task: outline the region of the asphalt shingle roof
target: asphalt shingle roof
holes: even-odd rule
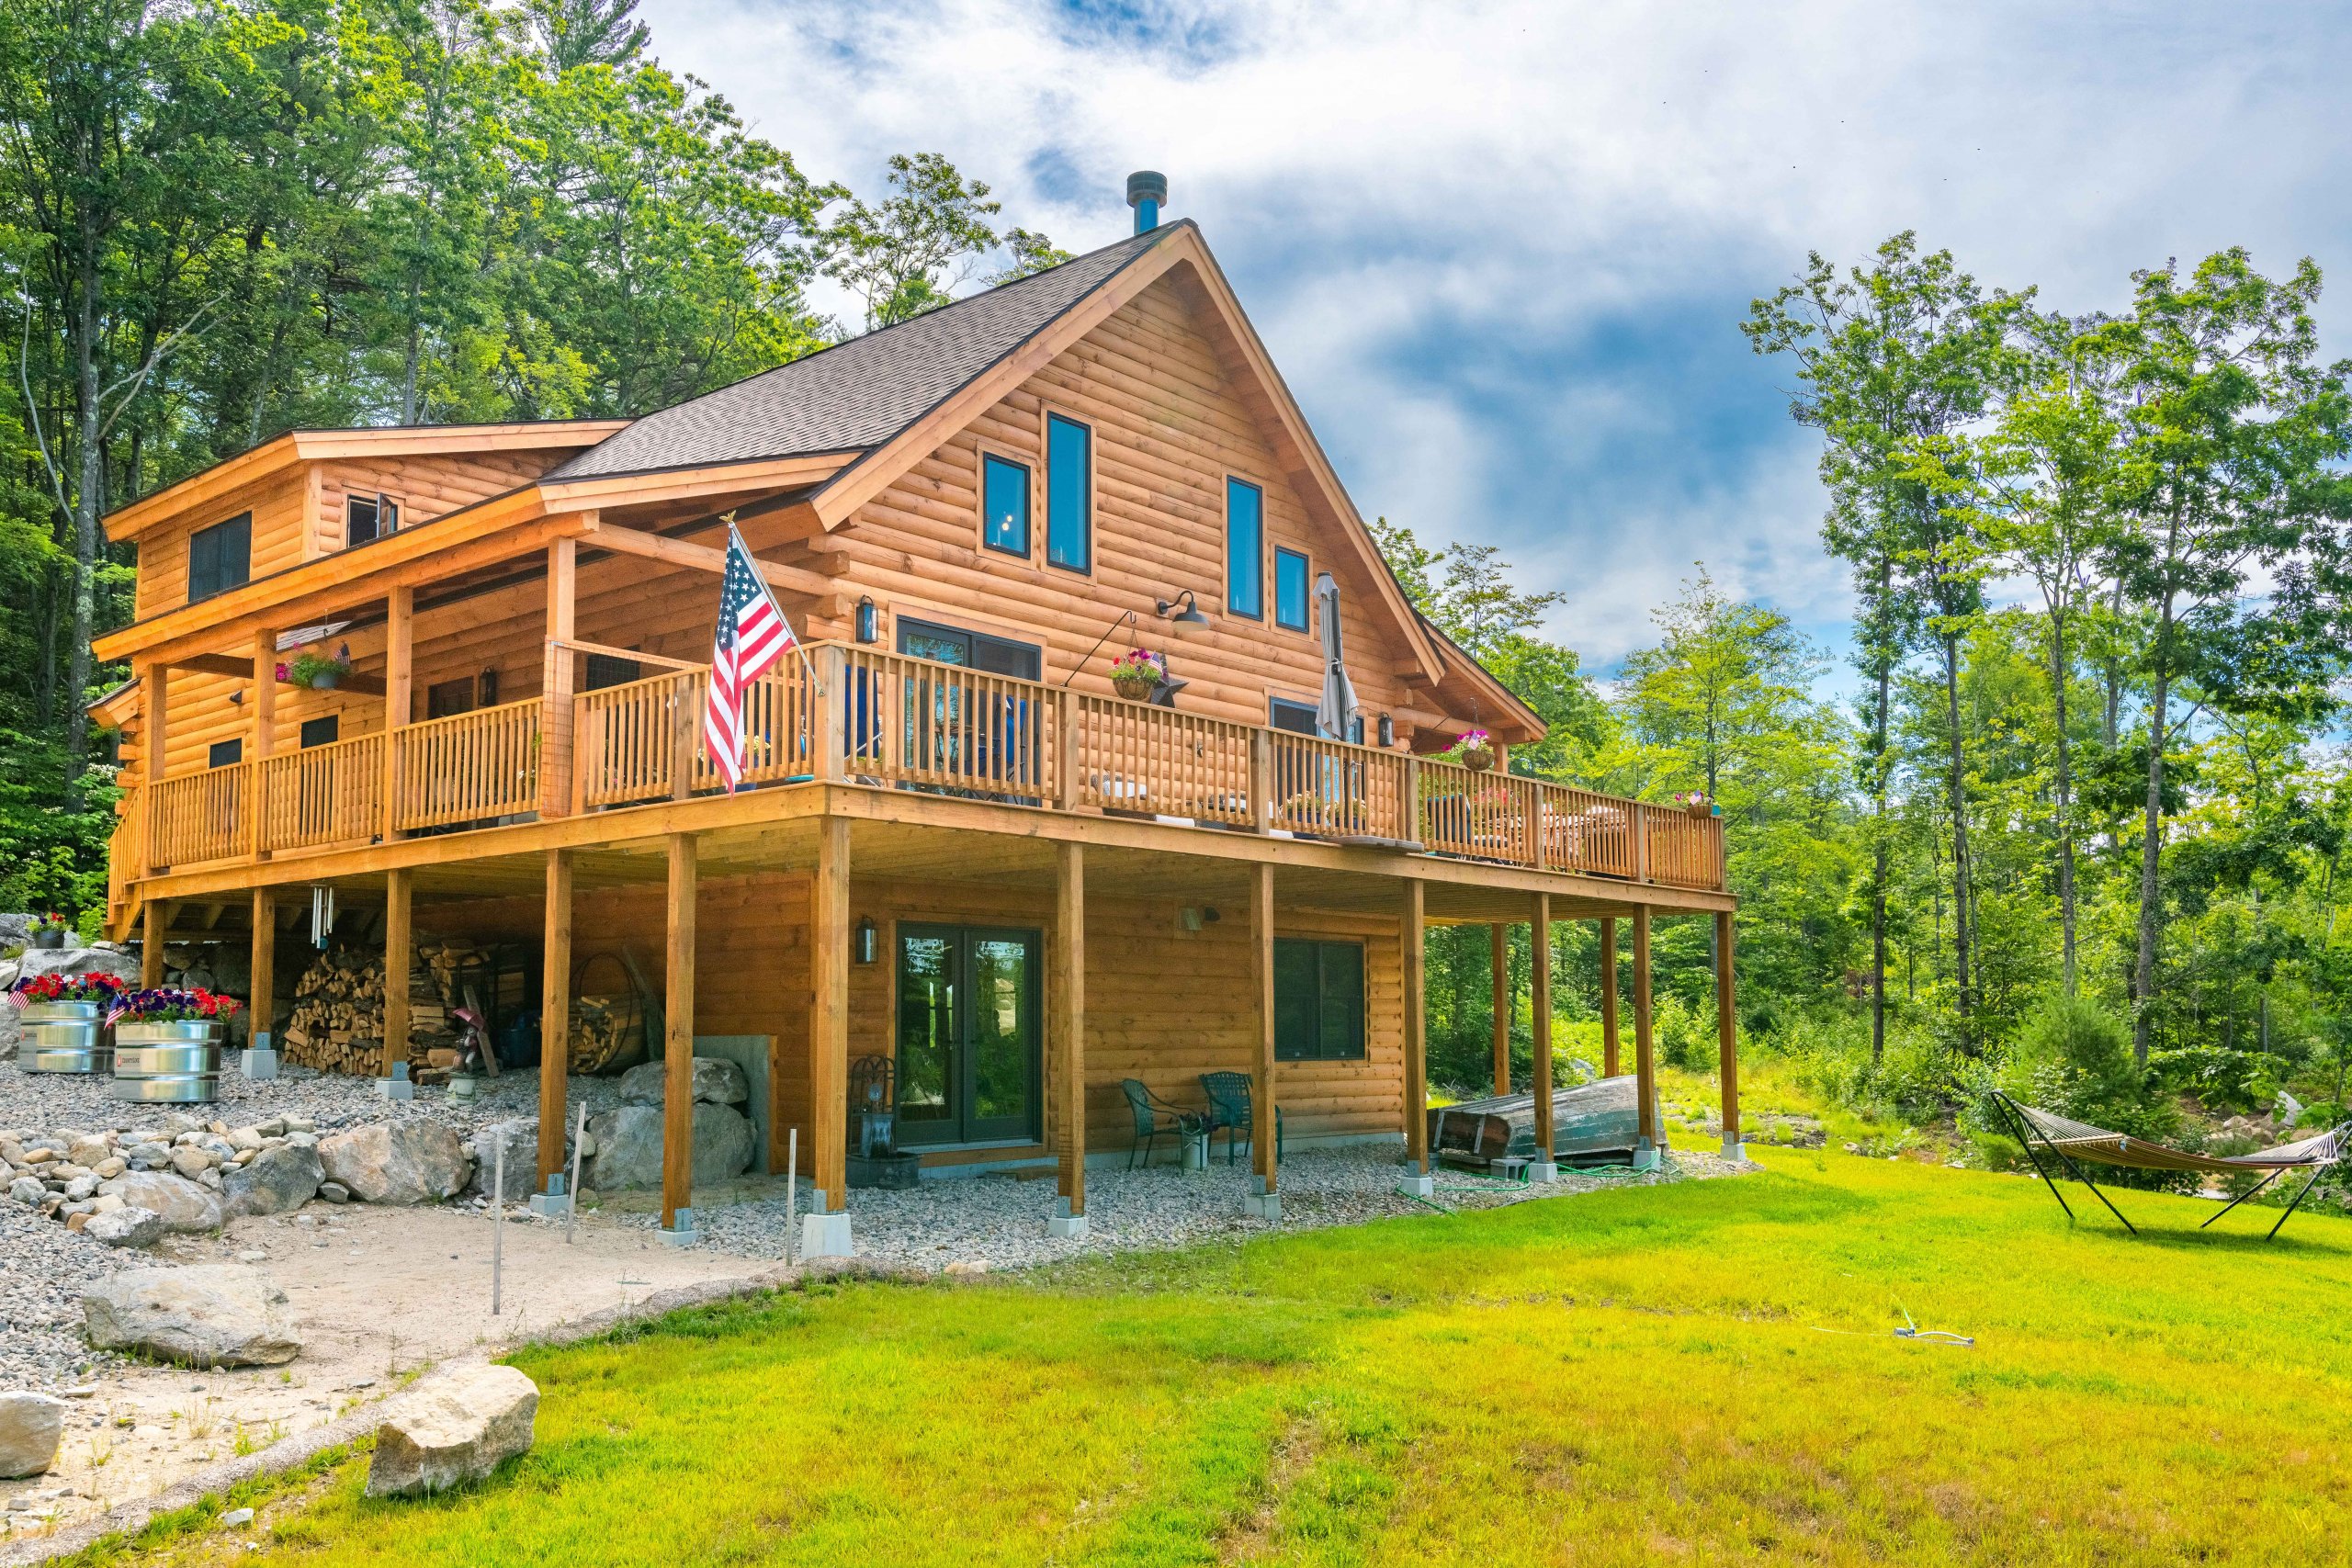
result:
[[[1131,237],[1059,265],[854,339],[642,418],[545,474],[547,482],[818,453],[871,449],[885,444],[1106,282],[1175,226]]]

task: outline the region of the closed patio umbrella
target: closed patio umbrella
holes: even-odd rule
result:
[[[1340,592],[1332,577],[1327,572],[1318,575],[1315,592],[1318,605],[1327,671],[1316,716],[1318,731],[1328,739],[1348,740],[1360,705],[1344,664],[1340,619]]]

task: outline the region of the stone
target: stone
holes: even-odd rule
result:
[[[160,1215],[149,1209],[122,1205],[112,1209],[95,1211],[83,1228],[82,1235],[108,1246],[123,1247],[145,1247],[154,1245],[165,1233],[165,1226]]]
[[[220,1199],[208,1188],[176,1175],[163,1172],[134,1171],[107,1183],[107,1189],[131,1207],[152,1211],[158,1215],[164,1229],[175,1233],[209,1232],[219,1228],[224,1217]]]
[[[227,1135],[229,1143],[238,1151],[257,1151],[263,1147],[265,1140],[258,1128],[247,1127],[233,1130]]]
[[[17,958],[21,978],[28,979],[49,974],[80,974],[107,973],[135,986],[141,975],[138,958],[115,949],[70,946],[54,950],[28,949]]]
[[[172,1151],[168,1145],[157,1141],[149,1141],[134,1145],[127,1157],[130,1168],[148,1170],[160,1168],[170,1162]]]
[[[0,1393],[0,1478],[17,1478],[44,1473],[54,1462],[62,1438],[67,1405],[63,1400],[38,1393],[13,1391]]]
[[[351,1196],[368,1202],[407,1205],[452,1198],[463,1190],[470,1174],[468,1154],[454,1130],[437,1122],[419,1120],[390,1125],[378,1123],[322,1138],[317,1148],[325,1177],[344,1186]]]
[[[78,1201],[89,1199],[95,1194],[99,1179],[93,1174],[85,1174],[71,1179],[63,1190],[69,1201]]]
[[[288,1298],[261,1269],[235,1263],[178,1268],[139,1269],[110,1276],[89,1286],[83,1295],[85,1325],[93,1347],[102,1349],[134,1349],[172,1361],[205,1368],[282,1364],[295,1359],[300,1345],[286,1308]]]
[[[471,1145],[475,1171],[469,1190],[488,1194],[493,1183],[500,1147],[504,1149],[503,1183],[497,1196],[507,1203],[527,1200],[537,1188],[538,1148],[537,1119],[515,1119],[484,1125],[474,1134]]]
[[[127,1161],[119,1156],[110,1156],[97,1162],[92,1168],[94,1174],[102,1180],[108,1179],[120,1175],[129,1168]]]
[[[582,1176],[585,1182],[602,1190],[658,1188],[662,1182],[663,1112],[658,1107],[626,1103],[589,1121],[595,1149],[592,1176]],[[753,1132],[750,1121],[729,1105],[699,1102],[693,1110],[693,1179],[698,1183],[719,1181],[742,1173],[752,1160]]]
[[[170,1164],[178,1174],[192,1180],[199,1179],[217,1163],[216,1158],[207,1151],[193,1145],[185,1145],[173,1150]]]
[[[342,1183],[332,1180],[322,1180],[316,1194],[321,1201],[333,1204],[343,1204],[350,1201],[351,1192]]]
[[[741,1066],[721,1057],[694,1057],[691,1082],[693,1097],[696,1101],[735,1106],[749,1100],[749,1081]],[[620,1093],[625,1104],[661,1106],[665,1099],[665,1064],[658,1061],[643,1064],[626,1072],[620,1079]]]
[[[36,1178],[28,1176],[15,1178],[8,1189],[8,1197],[21,1203],[37,1204],[47,1195],[47,1187]]]
[[[317,1150],[281,1144],[256,1153],[248,1162],[229,1171],[224,1178],[225,1211],[231,1216],[278,1214],[296,1210],[316,1194],[325,1174]]]
[[[527,1376],[509,1366],[483,1364],[447,1371],[420,1385],[378,1428],[366,1489],[370,1497],[435,1493],[491,1475],[501,1462],[530,1450],[538,1391]]]
[[[112,1156],[113,1150],[111,1143],[104,1137],[84,1136],[75,1139],[69,1147],[66,1157],[72,1163],[86,1168],[93,1168]]]
[[[220,1517],[220,1523],[226,1528],[239,1528],[250,1524],[254,1517],[255,1510],[250,1507],[241,1507],[224,1512]]]

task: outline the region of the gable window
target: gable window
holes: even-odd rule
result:
[[[1028,466],[988,453],[982,457],[983,546],[1025,558],[1031,554],[1031,471]]]
[[[1091,570],[1091,430],[1088,426],[1056,413],[1047,415],[1047,559],[1050,564],[1084,573]]]
[[[1309,629],[1309,561],[1306,555],[1278,547],[1274,553],[1274,602],[1276,625],[1282,628],[1304,632]]]
[[[1274,1017],[1275,1055],[1278,1060],[1363,1060],[1365,1056],[1365,967],[1363,943],[1278,938],[1274,942]]]
[[[190,536],[188,562],[188,602],[193,604],[250,581],[251,513],[246,513],[197,531]]]
[[[1259,487],[1238,479],[1227,478],[1227,612],[1252,619],[1263,618],[1263,549],[1262,493]]]
[[[397,531],[400,525],[400,503],[388,496],[379,493],[371,495],[351,495],[345,499],[346,546],[357,546]]]
[[[306,749],[333,744],[339,739],[339,716],[331,714],[304,721],[300,728],[300,747]]]
[[[212,743],[209,749],[208,767],[216,769],[236,765],[242,761],[242,739],[232,739]]]

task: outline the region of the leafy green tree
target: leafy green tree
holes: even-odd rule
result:
[[[535,38],[551,73],[558,75],[584,65],[625,67],[635,65],[650,42],[650,27],[635,16],[639,0],[526,0],[526,8]]]
[[[865,300],[867,330],[893,324],[947,302],[981,257],[1000,243],[990,221],[1001,209],[985,182],[966,180],[951,162],[938,153],[894,154],[888,162],[888,182],[894,193],[874,206],[851,197],[822,231],[823,271]],[[1051,249],[1040,237],[1024,233],[1023,244],[1033,258]]]

